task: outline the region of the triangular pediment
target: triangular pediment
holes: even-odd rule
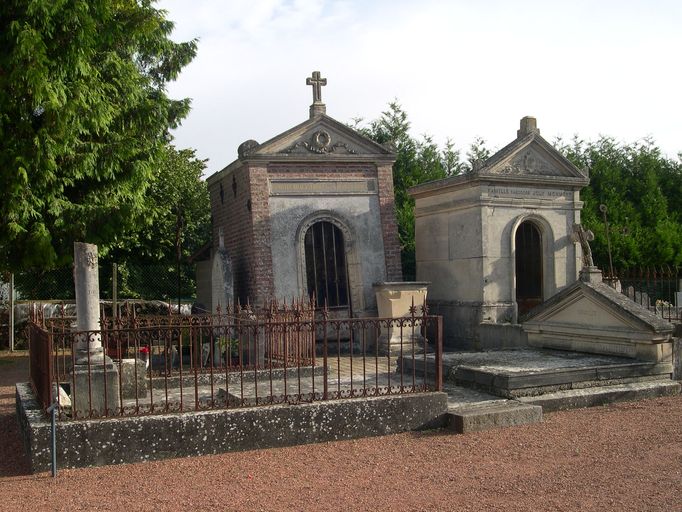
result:
[[[365,137],[356,131],[326,115],[319,115],[259,145],[251,147],[243,156],[248,157],[282,157],[293,156],[311,158],[322,158],[326,156],[341,157],[393,157],[393,152]]]
[[[575,180],[581,183],[587,183],[587,177],[550,144],[545,141],[538,133],[533,133],[525,137],[514,141],[487,160],[477,173],[481,177],[494,177],[527,178],[540,180],[544,178],[566,180]]]
[[[622,315],[617,315],[613,311],[601,305],[600,302],[579,292],[575,297],[543,315],[542,321],[577,326],[587,327],[599,329],[629,329],[636,328],[636,324]]]
[[[524,322],[524,326],[540,328],[554,326],[568,327],[576,330],[613,331],[626,331],[632,333],[660,333],[672,331],[672,326],[606,284],[578,281],[556,295],[530,313]]]

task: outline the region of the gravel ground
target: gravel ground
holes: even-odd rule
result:
[[[61,471],[55,481],[48,473],[29,475],[15,419],[13,382],[27,379],[27,358],[0,352],[0,510],[192,510],[395,510],[547,510],[682,511],[682,397],[670,397],[604,407],[546,414],[544,423],[458,436],[443,432],[409,433],[375,438],[146,463]]]

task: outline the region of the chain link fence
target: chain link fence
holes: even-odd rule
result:
[[[195,264],[164,263],[144,264],[100,261],[99,274],[100,298],[104,301],[134,299],[148,301],[163,301],[175,304],[179,303],[193,303],[196,298]],[[14,332],[16,348],[22,348],[23,337],[22,332],[23,326],[21,320],[25,317],[23,309],[31,302],[51,303],[72,302],[76,299],[72,266],[68,266],[45,271],[35,270],[14,274],[15,326]],[[0,349],[10,348],[10,274],[0,274]]]

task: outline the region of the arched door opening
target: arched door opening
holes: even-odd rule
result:
[[[306,231],[304,239],[306,276],[308,293],[310,297],[314,296],[318,305],[322,306],[326,305],[331,308],[350,306],[349,296],[347,270],[343,234],[340,228],[328,221],[320,221],[315,223]]]
[[[519,225],[515,235],[515,258],[516,280],[516,299],[519,316],[543,302],[543,274],[542,239],[540,230],[533,222],[525,221]]]

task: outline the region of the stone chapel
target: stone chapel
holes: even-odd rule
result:
[[[415,229],[417,280],[429,282],[429,303],[432,313],[444,316],[444,342],[447,348],[479,349],[526,345],[520,322],[524,314],[576,281],[583,263],[580,247],[574,235],[574,226],[580,225],[580,190],[590,182],[587,174],[578,169],[541,136],[535,118],[523,117],[515,139],[484,162],[480,162],[470,174],[456,176],[416,186],[409,191],[415,201]]]
[[[198,301],[213,312],[219,304],[249,301],[258,305],[269,299],[288,300],[314,296],[319,304],[326,304],[340,315],[357,316],[376,315],[377,305],[372,283],[402,280],[399,240],[394,210],[392,167],[396,157],[391,150],[370,140],[326,114],[326,107],[321,98],[321,88],[328,82],[316,70],[306,82],[314,92],[308,120],[264,142],[249,140],[239,146],[237,159],[208,178],[212,218],[212,242],[204,252],[204,261],[198,261],[197,291]]]

